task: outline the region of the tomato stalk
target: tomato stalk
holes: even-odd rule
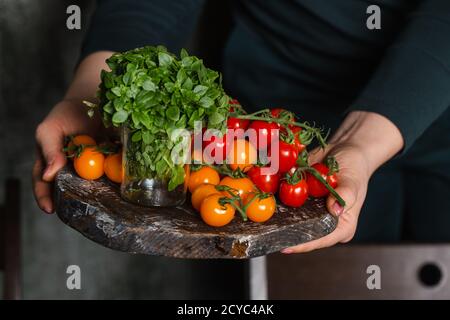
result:
[[[250,199],[246,205],[243,205],[242,208],[243,211],[246,212],[248,207],[257,199],[265,199],[271,196],[271,194],[269,193],[259,191],[257,192],[250,193],[255,195]]]
[[[336,199],[341,206],[344,207],[345,207],[346,204],[344,199],[336,192],[334,188],[330,186],[328,182],[324,179],[323,178],[319,172],[315,169],[311,167],[307,167],[303,168],[299,168],[299,169],[303,169],[309,172],[326,187],[329,191]]]
[[[243,220],[243,221],[247,221],[248,219],[246,213],[242,208],[243,207],[242,202],[242,200],[239,195],[239,191],[233,188],[231,188],[227,186],[222,185],[218,185],[217,187],[216,185],[216,190],[220,191],[224,191],[228,193],[231,197],[232,198],[226,197],[221,198],[220,202],[218,202],[222,205],[229,204],[236,210],[240,213]],[[236,202],[240,203],[237,206]]]
[[[271,111],[268,109],[264,109],[251,114],[237,115],[233,116],[240,119],[255,121],[265,121],[272,122],[286,126],[290,125],[300,127],[304,129],[312,132],[319,142],[322,147],[325,148],[327,144],[326,143],[326,139],[329,133],[329,132],[323,137],[321,129],[311,126],[305,123],[297,122],[292,122],[291,120],[284,118],[278,118],[263,116],[257,116],[260,114],[266,114]]]

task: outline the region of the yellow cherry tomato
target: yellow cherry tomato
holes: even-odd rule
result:
[[[244,202],[244,206],[247,205],[246,212],[247,216],[251,221],[260,223],[264,222],[268,220],[272,217],[276,210],[276,201],[273,195],[269,194],[264,198],[260,198],[254,193],[250,193],[245,197]]]
[[[217,189],[216,191],[215,185],[209,184],[201,184],[194,190],[191,196],[191,203],[195,210],[200,211],[200,208],[202,203],[204,199],[210,195],[214,194],[218,194],[220,193]]]
[[[236,190],[237,191],[229,190],[233,193],[240,196],[241,200],[247,194],[251,192],[255,191],[255,186],[252,181],[248,178],[245,177],[241,178],[234,178],[229,176],[225,176],[220,182],[219,185],[223,186],[227,186],[232,189]],[[223,194],[230,198],[232,197],[228,191],[223,191]]]
[[[195,171],[191,170],[188,183],[188,187],[190,192],[192,193],[199,185],[209,183],[207,184],[217,185],[220,181],[220,177],[217,171],[210,167],[206,166],[203,167]]]
[[[100,178],[104,173],[104,162],[105,158],[103,154],[94,147],[85,147],[81,152],[79,156],[75,158],[74,162],[74,166],[75,170],[80,177],[87,180],[94,180]]]
[[[204,199],[201,205],[200,212],[201,217],[204,222],[209,225],[215,227],[221,227],[226,225],[231,222],[234,217],[235,213],[235,209],[229,204],[221,204],[219,200],[225,197],[220,194],[212,194]]]
[[[230,167],[234,172],[239,168],[242,172],[246,172],[256,163],[257,157],[257,152],[255,147],[251,143],[244,139],[236,139],[231,146],[229,154],[227,160]]]
[[[104,162],[104,171],[109,180],[110,180],[117,183],[121,183],[123,179],[124,172],[122,164],[122,156],[121,152],[116,154],[112,154],[107,156]]]
[[[97,144],[95,140],[91,137],[87,135],[75,135],[70,141],[67,146],[68,152],[67,150],[67,154],[70,158],[74,156],[76,147],[82,146],[96,146]]]

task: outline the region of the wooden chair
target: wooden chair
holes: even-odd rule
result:
[[[21,271],[21,258],[20,213],[20,181],[16,179],[8,179],[5,184],[5,193],[4,204],[0,208],[0,271],[3,271],[3,281],[4,285],[3,292],[3,298],[6,300],[17,300],[21,298],[21,283],[20,279]]]

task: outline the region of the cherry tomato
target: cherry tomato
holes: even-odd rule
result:
[[[199,185],[207,183],[214,185],[216,185],[220,182],[220,178],[218,172],[212,168],[207,166],[205,166],[195,171],[191,170],[188,183],[188,188],[191,193],[196,189]]]
[[[239,168],[242,172],[246,172],[256,163],[257,157],[257,151],[251,143],[244,139],[236,139],[230,147],[230,151],[228,155],[227,161],[231,169],[235,171]]]
[[[235,130],[240,129],[246,130],[248,127],[250,123],[250,120],[243,119],[239,119],[234,117],[229,117],[227,121],[227,128]]]
[[[235,209],[229,204],[221,204],[220,202],[224,195],[218,194],[212,194],[205,198],[201,204],[200,209],[200,214],[203,221],[207,224],[214,227],[221,227],[226,225],[231,222],[234,217],[235,213]]]
[[[227,120],[227,128],[230,129],[235,129],[233,130],[241,129],[246,130],[250,124],[250,120],[243,119],[239,119],[234,117],[229,117]],[[230,108],[228,112],[233,113],[235,110],[235,106],[237,110],[242,109],[242,107],[237,99],[233,99],[229,101]]]
[[[280,176],[278,173],[270,174],[262,174],[261,171],[264,167],[254,166],[247,172],[248,176],[252,181],[261,191],[269,193],[273,193],[273,194],[277,192],[279,186]]]
[[[264,198],[260,198],[257,194],[252,193],[247,195],[244,201],[244,205],[248,205],[246,212],[247,216],[251,221],[260,223],[264,222],[268,220],[272,217],[276,210],[276,203],[275,199],[273,195],[268,195]]]
[[[277,124],[273,122],[262,121],[257,119],[250,124],[249,129],[255,130],[256,138],[256,146],[258,150],[267,149],[270,145],[274,139],[278,139],[278,132],[279,128]]]
[[[307,147],[303,144],[302,143],[300,137],[300,133],[302,130],[302,128],[297,126],[289,126],[290,129],[294,135],[294,144],[299,153],[303,152],[306,148]]]
[[[305,179],[302,179],[295,184],[291,184],[287,181],[283,181],[280,186],[279,192],[279,196],[282,203],[288,206],[295,207],[299,207],[304,204],[308,197],[308,187],[307,183]]]
[[[289,122],[294,122],[295,118],[295,115],[291,112],[285,109],[281,108],[274,108],[270,110],[272,117],[277,118],[281,118],[291,121]],[[280,128],[282,126],[278,124],[277,124]]]
[[[235,178],[228,176],[226,176],[220,181],[219,185],[226,186],[235,190],[236,190],[242,200],[244,196],[249,193],[255,191],[255,187],[253,183],[250,179],[245,177],[241,178]],[[222,191],[224,192],[222,193],[231,198],[231,195],[226,191]]]
[[[317,179],[309,173],[307,175],[307,182],[309,189],[309,194],[314,197],[324,197],[329,194],[329,190]],[[329,168],[325,164],[317,163],[311,166],[316,169],[332,188],[336,188],[338,184],[338,179],[336,173],[329,175]]]
[[[104,164],[105,158],[103,154],[94,147],[85,147],[81,152],[79,156],[74,159],[74,166],[75,170],[80,177],[87,180],[94,180],[100,178],[104,173]]]
[[[68,147],[68,151],[67,152],[69,157],[73,157],[75,153],[75,147],[78,146],[96,146],[96,141],[91,137],[87,135],[78,135],[73,137],[70,141],[67,146]]]
[[[293,167],[294,167],[298,158],[298,150],[294,144],[290,144],[281,140],[279,142],[278,158],[276,157],[272,158],[274,165],[278,163],[278,173],[283,174],[289,171]]]
[[[203,142],[203,149],[205,158],[211,160],[211,162],[215,162],[220,164],[224,162],[228,153],[229,147],[227,144],[227,134],[223,134],[223,136],[203,136],[206,138]],[[213,160],[216,159],[216,155],[218,162]]]
[[[124,170],[123,172],[122,160],[122,156],[121,152],[116,154],[112,154],[107,156],[104,162],[104,171],[109,180],[110,180],[117,183],[121,183],[123,178]]]
[[[207,197],[212,194],[220,194],[220,193],[217,189],[216,191],[215,185],[209,184],[203,184],[196,187],[191,196],[191,203],[195,210],[200,211],[201,204],[203,200]]]

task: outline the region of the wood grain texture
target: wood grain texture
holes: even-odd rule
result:
[[[302,208],[294,209],[280,206],[271,220],[263,224],[242,221],[238,215],[229,225],[221,228],[210,227],[203,223],[197,213],[187,203],[181,207],[165,208],[151,208],[134,205],[121,199],[118,185],[115,185],[103,178],[97,181],[87,181],[78,177],[70,167],[65,167],[57,176],[55,185],[56,193],[56,211],[61,220],[90,239],[109,248],[126,252],[167,256],[181,258],[249,258],[269,254],[290,246],[320,238],[332,232],[336,226],[337,220],[327,212],[324,200],[310,200]]]

